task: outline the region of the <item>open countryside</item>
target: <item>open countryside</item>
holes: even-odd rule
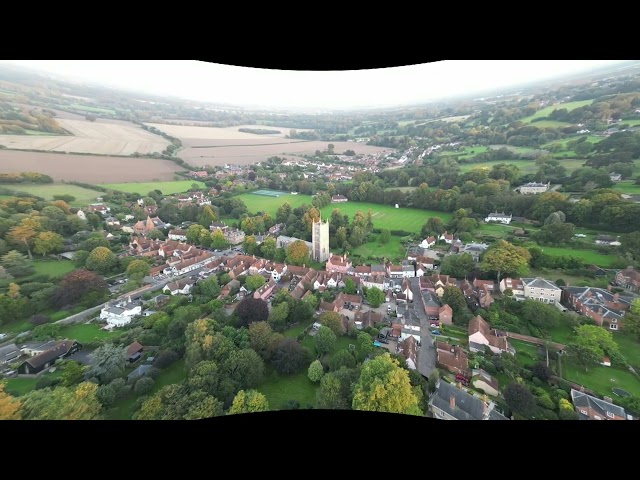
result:
[[[0,184],[0,187],[8,189],[14,192],[22,192],[41,197],[47,200],[53,200],[53,195],[71,195],[76,198],[69,205],[80,207],[96,201],[96,198],[101,196],[102,192],[68,184],[43,184],[39,185],[27,184]]]
[[[193,180],[179,180],[181,181],[158,182],[146,182],[124,183],[111,183],[99,185],[103,187],[127,193],[137,193],[144,196],[149,192],[155,190],[159,190],[164,194],[171,195],[171,194],[187,192],[194,184],[199,188],[206,188],[204,182]]]

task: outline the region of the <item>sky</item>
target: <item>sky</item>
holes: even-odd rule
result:
[[[254,107],[338,109],[403,105],[517,85],[574,73],[609,64],[616,64],[619,60],[447,60],[428,64],[369,70],[331,71],[296,71],[260,69],[217,64],[188,60],[9,60],[0,63],[11,63],[45,71],[72,79],[151,94],[173,96],[191,100]]]

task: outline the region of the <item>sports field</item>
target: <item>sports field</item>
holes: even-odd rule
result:
[[[403,230],[409,232],[419,232],[422,227],[429,217],[440,217],[446,222],[450,220],[452,214],[440,212],[410,208],[401,208],[397,209],[391,206],[361,202],[347,202],[345,203],[333,203],[322,208],[321,213],[324,218],[329,218],[333,209],[338,208],[351,219],[359,209],[366,214],[370,208],[372,211],[374,227],[392,230]],[[265,211],[274,217],[279,206],[287,202],[294,208],[306,204],[311,205],[311,195],[295,195],[289,194],[278,197],[270,197],[248,193],[235,197],[242,200],[251,212]]]
[[[101,185],[103,187],[127,193],[136,193],[144,195],[153,190],[159,190],[164,194],[169,194],[182,193],[187,191],[195,184],[197,184],[199,188],[204,188],[207,186],[203,182],[192,180],[185,180],[181,181],[161,182],[141,182],[105,184]]]

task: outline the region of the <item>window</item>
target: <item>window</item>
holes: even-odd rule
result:
[[[611,330],[616,330],[618,329],[618,325],[616,324],[611,324],[610,327]]]
[[[606,413],[607,417],[612,418],[614,418],[614,414],[611,412],[607,411]]]

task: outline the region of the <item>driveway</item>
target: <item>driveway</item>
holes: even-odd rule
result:
[[[95,362],[91,356],[93,352],[92,350],[88,350],[82,349],[71,355],[66,359],[75,361],[83,365],[91,365]]]
[[[423,376],[428,377],[436,368],[436,352],[427,317],[422,306],[419,283],[419,277],[410,278],[414,302],[410,304],[410,308],[407,312],[420,321],[421,331],[421,346],[417,354],[417,369]]]

